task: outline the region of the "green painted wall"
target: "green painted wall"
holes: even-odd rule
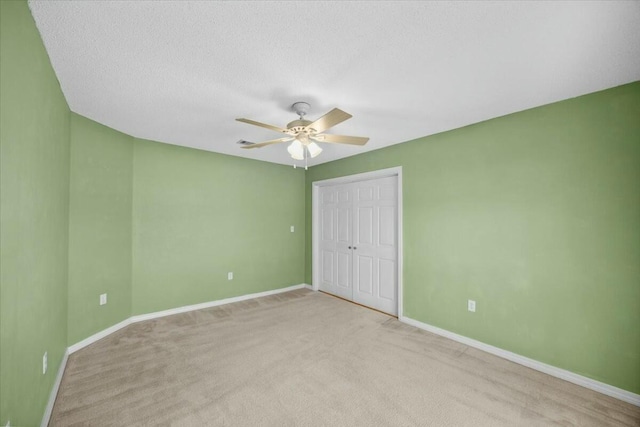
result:
[[[640,82],[480,123],[475,125],[311,168],[306,174],[293,168],[135,139],[70,113],[25,1],[0,3],[0,425],[38,426],[66,346],[71,345],[132,315],[310,282],[310,185],[312,181],[394,166],[404,166],[405,315],[640,394],[640,161]],[[466,299],[477,300],[477,314],[466,312]],[[49,353],[49,371],[41,374],[43,352]],[[109,304],[98,306],[98,294],[109,294]],[[226,280],[227,271],[234,271],[234,281]]]
[[[0,1],[0,289],[0,425],[4,426],[10,418],[13,426],[33,426],[39,424],[67,344],[68,210],[69,186],[69,111],[26,2]],[[47,374],[42,375],[42,356],[48,351],[49,367]]]
[[[404,311],[405,316],[640,394],[640,81],[601,92],[521,112],[452,131],[313,167],[306,174],[307,219],[306,282],[311,284],[311,185],[312,181],[402,165],[404,184]],[[477,300],[477,313],[466,311],[466,299]]]
[[[78,115],[71,113],[71,137],[69,231],[68,339],[68,345],[72,345],[131,316],[131,237],[133,138]],[[99,296],[107,292],[108,301],[106,305],[99,306]]]
[[[305,205],[304,171],[300,169],[136,139],[134,148],[133,245],[133,314],[139,314],[300,284],[304,282],[304,231]],[[227,281],[228,271],[234,272],[234,280]],[[295,225],[296,233],[290,233],[290,225]]]

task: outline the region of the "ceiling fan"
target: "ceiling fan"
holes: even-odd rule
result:
[[[323,116],[313,122],[304,118],[311,106],[305,102],[297,102],[292,105],[292,109],[300,118],[291,122],[284,128],[279,127],[243,118],[235,119],[238,121],[269,129],[287,135],[286,137],[243,146],[241,147],[247,149],[258,148],[274,144],[293,141],[288,147],[288,151],[294,160],[305,160],[307,151],[312,158],[321,153],[322,149],[316,142],[339,144],[362,145],[366,144],[370,138],[329,134],[323,133],[330,128],[352,117],[353,116],[339,109],[335,108]]]

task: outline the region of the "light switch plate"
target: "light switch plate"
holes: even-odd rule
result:
[[[468,300],[468,311],[473,312],[477,311],[476,310],[476,302],[473,300]]]

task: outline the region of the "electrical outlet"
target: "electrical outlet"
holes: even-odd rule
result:
[[[473,312],[477,311],[476,310],[476,301],[472,300],[468,300],[468,311]]]
[[[293,233],[295,232],[295,228],[292,224],[292,226],[290,226],[290,232]]]
[[[107,294],[105,293],[100,295],[100,305],[106,305],[107,303]]]
[[[5,427],[11,427],[11,422],[9,419]]]
[[[48,366],[48,354],[49,353],[45,352],[42,359],[42,370],[43,375],[46,374]]]
[[[228,280],[233,280],[233,272],[228,272]]]

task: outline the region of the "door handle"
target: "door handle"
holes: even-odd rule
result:
[[[348,249],[352,249],[352,247],[350,246],[348,246]]]

